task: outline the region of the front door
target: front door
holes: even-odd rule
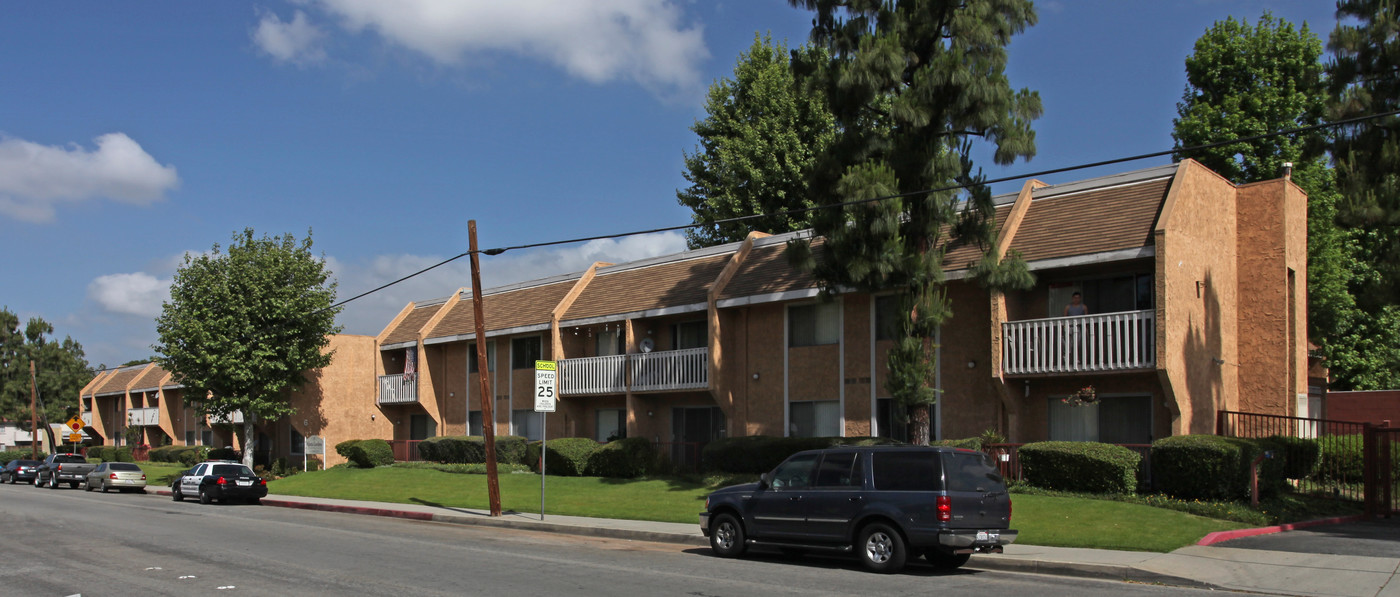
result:
[[[410,416],[410,440],[423,440],[436,436],[436,421],[426,414],[415,414]]]
[[[702,449],[710,442],[724,436],[725,424],[723,411],[717,407],[675,407],[672,413],[673,441],[678,444],[672,451],[673,464],[685,468],[697,468],[699,464],[699,456]]]

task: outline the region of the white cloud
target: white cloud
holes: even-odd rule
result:
[[[390,3],[380,0],[318,0],[318,5],[339,20],[351,33],[372,30],[389,42],[420,53],[443,65],[457,65],[474,54],[509,53],[548,62],[579,78],[596,84],[627,78],[659,93],[680,93],[696,89],[702,84],[698,65],[709,57],[700,25],[685,26],[682,9],[675,0],[514,0],[506,3],[498,0],[402,0]]]
[[[96,138],[94,152],[75,146],[64,147],[46,146],[16,138],[0,137],[0,213],[22,221],[44,222],[53,220],[57,204],[108,198],[132,205],[148,205],[163,198],[165,193],[178,187],[179,179],[174,166],[162,166],[137,143],[123,133],[109,133]]]
[[[135,315],[153,318],[160,314],[163,302],[169,299],[169,289],[173,279],[160,279],[153,275],[142,272],[104,275],[95,279],[88,285],[88,296],[105,311],[111,313]]]
[[[263,14],[256,28],[250,33],[256,46],[277,61],[304,66],[321,62],[326,58],[325,50],[321,45],[326,33],[318,27],[310,23],[305,13],[298,9],[290,22],[283,22],[277,15],[270,12]]]
[[[685,251],[685,238],[679,233],[667,232],[626,238],[595,240],[579,246],[509,252],[499,256],[485,256],[481,260],[483,286],[489,288],[583,270],[596,261],[620,263]],[[347,334],[377,335],[410,302],[450,296],[456,289],[471,286],[468,257],[463,258],[419,276],[347,304],[338,319]],[[328,265],[339,282],[338,293],[340,301],[443,261],[443,256],[392,255],[375,257],[367,262],[349,263],[328,257]]]

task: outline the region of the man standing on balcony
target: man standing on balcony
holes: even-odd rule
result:
[[[1074,292],[1071,297],[1070,303],[1064,307],[1064,317],[1088,315],[1087,307],[1083,302],[1081,292]]]

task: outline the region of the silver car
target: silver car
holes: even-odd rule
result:
[[[146,474],[136,465],[131,463],[117,462],[105,462],[100,464],[91,472],[87,475],[85,487],[88,492],[98,488],[105,493],[114,488],[124,492],[144,492],[146,485]]]

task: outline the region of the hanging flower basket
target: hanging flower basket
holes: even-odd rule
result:
[[[1074,392],[1062,399],[1062,402],[1074,406],[1081,406],[1093,404],[1097,404],[1099,400],[1095,389],[1092,385],[1088,385]]]

